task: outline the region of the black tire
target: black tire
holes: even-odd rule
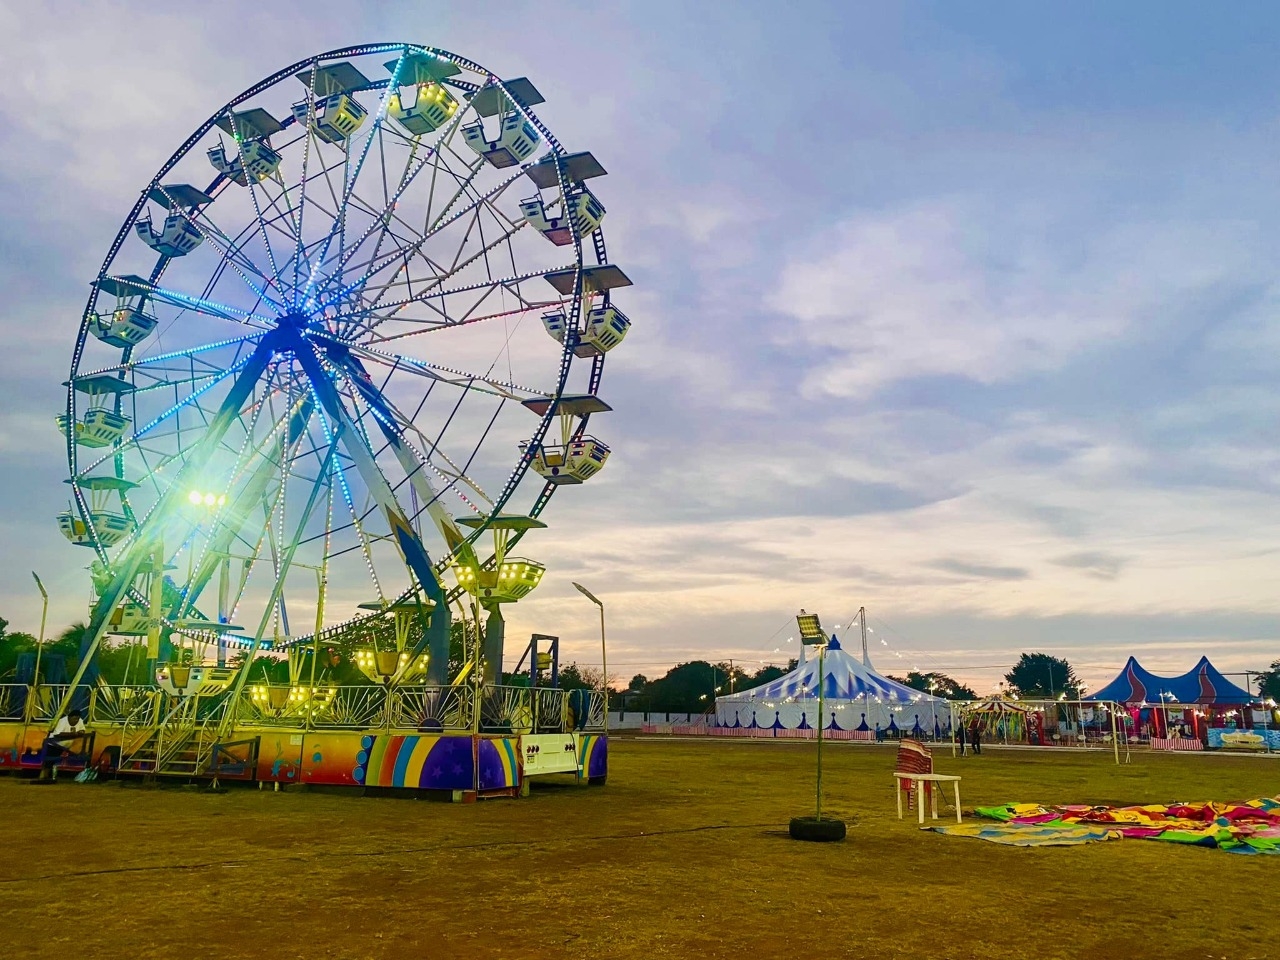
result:
[[[789,830],[791,838],[795,840],[813,842],[835,842],[842,841],[846,835],[846,824],[841,820],[826,818],[819,820],[812,817],[800,817],[791,819]]]

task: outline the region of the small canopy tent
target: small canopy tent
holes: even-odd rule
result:
[[[815,728],[820,682],[825,703],[823,724],[826,729],[871,731],[875,729],[912,735],[947,736],[950,732],[950,705],[946,700],[923,693],[879,674],[869,663],[863,663],[845,651],[833,635],[822,658],[815,651],[804,651],[796,668],[777,680],[716,699],[716,722],[717,726],[787,729]],[[820,658],[822,665],[821,681],[819,677]]]
[[[1021,740],[1025,733],[1025,725],[1028,708],[1000,697],[992,697],[965,705],[961,710],[962,722],[968,724],[977,723],[983,731],[991,732],[1005,740]]]

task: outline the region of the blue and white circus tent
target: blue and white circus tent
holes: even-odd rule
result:
[[[950,735],[951,712],[949,702],[906,686],[876,672],[867,658],[863,663],[847,653],[833,635],[822,660],[824,708],[822,722],[825,729],[872,732],[878,728],[892,736],[896,734],[945,737]],[[716,698],[716,726],[807,730],[817,726],[820,657],[801,648],[801,658],[796,668],[776,681]]]

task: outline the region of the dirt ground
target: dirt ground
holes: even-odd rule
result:
[[[814,744],[793,742],[709,742],[613,739],[607,787],[545,786],[526,799],[459,805],[414,800],[236,789],[216,795],[194,789],[62,784],[43,788],[0,777],[0,810],[8,830],[0,865],[0,957],[221,958],[577,957],[676,960],[726,957],[1093,958],[1245,958],[1273,956],[1280,923],[1274,900],[1280,860],[1141,841],[1111,842],[1071,848],[1013,848],[922,832],[894,812],[891,748],[842,743],[826,746],[826,810],[851,822],[846,843],[796,844],[785,835],[788,818],[812,811]],[[1247,798],[1280,793],[1280,761],[1263,758],[1135,754],[1131,765],[1116,767],[1108,755],[987,750],[981,758],[938,758],[938,772],[960,772],[964,807],[1010,801],[1134,803]]]

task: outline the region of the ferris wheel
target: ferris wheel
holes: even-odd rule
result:
[[[528,79],[502,80],[473,62],[442,50],[410,44],[375,44],[335,50],[298,62],[244,91],[196,129],[141,192],[95,277],[77,339],[60,427],[67,439],[70,499],[58,523],[68,540],[93,552],[92,648],[107,634],[147,635],[153,660],[169,660],[171,649],[216,650],[220,665],[231,647],[284,650],[355,625],[396,622],[395,678],[446,684],[450,608],[489,611],[489,644],[503,605],[528,594],[543,575],[541,563],[511,554],[559,487],[585,482],[605,464],[610,448],[586,430],[590,415],[610,410],[599,394],[605,354],[625,337],[630,324],[611,296],[631,280],[607,259],[601,223],[606,211],[592,189],[605,170],[590,152],[567,152],[531,110],[544,99]]]

